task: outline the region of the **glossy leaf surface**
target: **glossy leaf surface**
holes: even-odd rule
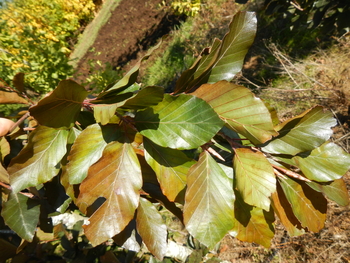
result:
[[[293,212],[292,208],[290,204],[286,198],[281,187],[279,183],[278,183],[276,192],[272,194],[272,205],[274,209],[274,210],[278,217],[290,236],[298,236],[304,234],[305,232],[299,221],[295,216]]]
[[[273,169],[271,165],[261,152],[254,152],[253,150],[245,148],[235,149],[234,164],[236,187],[241,194],[244,200],[247,204],[261,208],[267,211],[270,211],[270,195],[276,191],[276,180]]]
[[[194,96],[182,94],[178,96],[165,95],[163,101],[156,106],[137,113],[135,118],[136,126],[140,132],[140,133],[159,145],[165,147],[181,149],[191,149],[199,147],[209,141],[219,130],[223,124],[221,120],[211,107],[204,101]]]
[[[58,130],[40,125],[36,130],[31,133],[29,138],[29,142],[23,150],[14,158],[12,160],[8,168],[12,188],[15,193],[19,192],[20,190],[46,182],[50,180],[57,175],[60,169],[60,163],[67,150],[66,145],[69,131],[65,130]]]
[[[338,204],[342,206],[348,206],[350,202],[349,198],[349,194],[345,183],[343,179],[341,178],[328,183],[322,184],[321,184],[314,182],[307,182],[307,186],[308,185],[313,189],[322,193],[332,200]]]
[[[161,216],[155,207],[151,202],[144,198],[140,198],[139,206],[137,210],[136,223],[137,230],[146,246],[150,252],[154,255],[160,260],[162,260],[166,252],[167,248],[167,228]]]
[[[192,166],[189,172],[187,182],[188,187],[186,193],[184,211],[184,221],[187,231],[202,243],[211,248],[215,246],[233,226],[233,221],[234,217],[233,212],[235,196],[234,196],[232,179],[230,179],[222,169],[210,155],[205,150],[200,156],[199,160],[196,164]]]
[[[265,142],[278,134],[274,129],[270,112],[263,102],[259,99],[247,88],[224,81],[213,84],[207,84],[203,85],[192,94],[197,96],[210,104],[222,119],[226,122],[226,126],[238,133],[243,135],[254,143],[259,144]]]
[[[59,83],[57,87],[51,94],[39,101],[37,105],[34,106],[29,109],[31,115],[41,124],[49,127],[56,128],[68,128],[72,127],[77,119],[78,115],[81,110],[82,104],[88,93],[84,88],[75,82],[71,80],[64,80]]]
[[[282,178],[278,178],[280,183],[287,200],[291,204],[293,212],[296,217],[300,222],[303,227],[307,227],[310,231],[314,232],[318,232],[324,227],[324,223],[326,219],[327,201],[321,193],[315,191],[303,182],[299,182],[287,177]]]
[[[105,198],[106,200],[91,216],[89,225],[84,226],[85,234],[94,246],[103,242],[121,232],[128,224],[133,219],[135,211],[139,203],[139,191],[142,185],[141,170],[137,157],[131,145],[117,142],[112,142],[106,146],[101,158],[95,164],[90,167],[87,177],[80,186],[80,193],[77,201],[77,205],[83,213],[87,213],[87,209],[99,198]]]
[[[326,182],[335,180],[341,178],[350,168],[350,155],[340,148],[340,147],[333,143],[328,142],[313,150],[306,157],[298,156],[294,157],[295,163],[301,170],[305,176],[311,180],[319,182]]]
[[[234,211],[235,215],[234,226],[230,232],[230,234],[238,238],[239,240],[249,242],[255,242],[268,248],[271,244],[271,240],[274,235],[274,228],[273,223],[275,219],[272,209],[268,212],[262,209],[257,207],[251,206],[245,203],[240,195],[236,193],[236,200],[234,206]]]
[[[118,139],[118,132],[117,125],[111,125],[102,127],[98,124],[93,124],[95,125],[88,126],[76,139],[68,156],[68,163],[66,169],[66,171],[68,174],[70,184],[78,184],[82,182],[86,177],[90,166],[99,160],[106,145],[114,139]]]
[[[4,203],[2,209],[1,214],[6,224],[22,238],[30,242],[32,241],[39,221],[40,207],[37,201],[30,199],[22,194],[10,193],[8,201]]]
[[[305,112],[304,113],[285,122],[276,127],[280,135],[267,144],[264,148],[264,150],[270,153],[295,155],[301,152],[310,151],[317,147],[318,147],[329,139],[333,132],[331,128],[336,125],[336,121],[331,112],[324,110],[322,106],[318,106]]]
[[[190,168],[195,162],[195,161],[189,158],[181,151],[175,149],[165,148],[157,145],[146,139],[144,142],[145,153],[145,157],[147,162],[152,168],[155,172],[163,193],[170,201],[174,201],[180,192],[185,188],[187,179],[187,174]]]
[[[214,83],[223,80],[231,81],[236,74],[241,71],[244,60],[249,48],[254,40],[256,32],[256,18],[253,12],[237,12],[229,26],[230,30],[225,36],[222,41],[216,40],[214,41],[213,46],[209,53],[203,54],[200,59],[193,68],[188,71],[178,80],[175,92],[188,91],[205,83]]]

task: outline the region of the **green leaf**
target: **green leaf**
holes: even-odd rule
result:
[[[204,101],[194,96],[182,94],[178,96],[173,96],[165,94],[163,101],[156,106],[137,113],[135,117],[136,126],[140,133],[159,145],[165,147],[181,149],[194,149],[208,142],[220,129],[223,125],[222,121],[210,106]]]
[[[68,173],[69,181],[70,184],[78,184],[82,182],[87,176],[89,167],[93,164],[99,160],[106,145],[114,139],[117,139],[120,134],[118,127],[118,125],[107,125],[102,127],[98,124],[94,124],[89,126],[84,130],[80,134],[75,141],[68,156],[68,163],[65,172]]]
[[[331,127],[336,126],[336,121],[331,112],[327,111],[324,111],[323,107],[319,106],[309,110],[298,116],[284,122],[276,127],[279,135],[267,144],[263,149],[265,151],[270,153],[281,154],[295,155],[299,153],[312,150],[327,141],[333,133]]]
[[[209,248],[213,248],[225,235],[233,226],[234,217],[233,213],[235,196],[233,190],[233,182],[211,156],[208,152],[204,151],[200,156],[198,162],[192,166],[188,174],[187,183],[188,187],[186,193],[184,211],[184,223],[189,233]]]
[[[96,121],[97,122],[102,124],[100,125],[105,125],[109,123],[112,117],[115,116],[116,108],[117,110],[118,106],[117,104],[100,104],[92,106],[94,113],[94,117]]]
[[[349,154],[342,150],[342,148],[337,145],[333,143],[328,142],[315,149],[308,155],[306,157],[302,156],[297,156],[293,158],[296,164],[301,170],[305,176],[311,180],[319,182],[325,182],[332,181],[336,179],[340,179],[350,168],[350,154]]]
[[[2,209],[1,214],[6,224],[22,238],[29,242],[32,241],[39,221],[40,209],[38,202],[23,195],[18,193],[11,192],[8,201],[4,203]]]
[[[68,128],[72,127],[75,123],[81,110],[82,104],[88,93],[84,88],[75,82],[71,80],[64,80],[59,83],[57,87],[51,94],[39,101],[37,105],[34,106],[29,109],[31,115],[41,124],[49,127],[56,128]]]
[[[214,83],[223,80],[231,81],[237,73],[241,71],[243,64],[245,56],[253,42],[255,37],[257,25],[257,20],[254,12],[238,12],[234,17],[229,27],[230,31],[226,34],[222,41],[222,44],[217,58],[213,66],[211,71],[209,72],[210,76],[207,82],[210,83]]]
[[[235,149],[234,164],[236,187],[247,204],[261,208],[267,211],[270,209],[270,195],[276,191],[276,180],[272,166],[261,152],[255,152],[248,148],[239,148]]]
[[[327,201],[321,193],[315,191],[309,187],[303,182],[298,181],[298,182],[288,177],[279,177],[279,182],[288,201],[291,205],[293,212],[303,227],[307,227],[310,231],[314,232],[318,232],[324,227],[324,223],[326,219]]]
[[[322,184],[314,182],[307,182],[308,185],[313,189],[324,194],[325,195],[330,199],[342,206],[346,206],[350,203],[348,190],[346,185],[343,179],[338,179],[331,182],[324,184]]]
[[[273,211],[271,208],[268,212],[262,209],[257,207],[251,206],[245,203],[239,193],[236,193],[236,200],[234,204],[234,211],[235,215],[234,226],[230,232],[231,235],[237,238],[242,241],[249,242],[254,242],[264,246],[265,247],[270,247],[272,239],[274,235],[274,227],[273,223],[275,220]]]
[[[159,43],[147,51],[147,52],[134,66],[125,76],[114,85],[105,92],[102,92],[98,97],[98,99],[102,100],[107,97],[110,97],[111,95],[120,94],[125,90],[136,82],[141,64],[142,62],[150,57],[154,50],[158,49],[162,42],[162,39]]]
[[[100,159],[95,164],[90,167],[87,178],[80,184],[80,193],[76,203],[82,213],[87,213],[87,208],[94,203],[100,198],[105,198],[106,200],[91,216],[89,225],[84,226],[84,231],[86,236],[94,246],[98,245],[119,233],[124,229],[133,218],[135,211],[139,204],[139,191],[142,186],[142,178],[140,166],[136,154],[131,145],[126,143],[112,142],[106,146]]]
[[[213,84],[207,84],[203,85],[192,94],[204,100],[210,104],[221,118],[226,122],[226,126],[247,138],[255,144],[259,144],[265,142],[278,134],[274,129],[274,128],[270,112],[263,102],[259,99],[247,88],[224,81]]]
[[[187,72],[184,75],[177,83],[176,92],[185,91],[190,91],[204,83],[214,83],[223,80],[231,81],[237,73],[241,71],[245,57],[255,38],[257,24],[255,14],[252,12],[238,12],[233,18],[233,19],[229,26],[230,30],[225,36],[221,43],[219,40],[215,40],[209,54],[208,49],[202,52],[202,58]],[[189,84],[187,80],[192,80]]]
[[[211,48],[205,48],[195,62],[193,66],[187,70],[182,73],[180,77],[177,81],[176,83],[176,87],[174,93],[178,93],[183,92],[190,89],[192,87],[193,81],[197,80],[197,78],[201,76],[201,74],[207,70],[215,60],[216,57],[219,51],[219,48],[221,44],[221,40],[215,38],[213,44]]]
[[[11,160],[8,170],[10,177],[10,181],[13,191],[16,193],[25,188],[38,185],[48,181],[58,174],[60,167],[60,163],[67,151],[66,147],[69,130],[58,130],[43,126],[39,126],[30,134],[28,143],[16,157]]]
[[[147,162],[152,168],[155,172],[163,193],[170,201],[174,201],[180,192],[185,188],[187,179],[187,174],[190,168],[195,162],[195,161],[189,158],[181,151],[175,149],[165,148],[157,145],[146,139],[144,140],[145,156]]]
[[[292,208],[290,204],[286,198],[281,187],[279,183],[277,185],[277,190],[276,192],[272,194],[272,205],[274,210],[278,217],[290,236],[298,236],[304,234],[305,232],[299,221],[295,216],[293,212]]]
[[[274,235],[274,230],[273,223],[275,220],[274,214],[272,209],[268,212],[262,209],[257,207],[251,206],[245,203],[240,195],[236,194],[235,210],[235,215],[234,226],[230,232],[231,235],[237,238],[242,241],[249,242],[254,242],[259,244],[265,247],[270,247],[272,239]]]
[[[167,250],[167,228],[163,221],[162,217],[157,210],[153,204],[144,198],[140,198],[139,208],[138,206],[136,220],[137,230],[146,246],[149,251],[160,260],[162,260]]]
[[[121,107],[127,109],[143,109],[147,107],[156,105],[163,100],[164,93],[164,89],[163,87],[153,86],[149,86],[142,89],[131,98],[125,101],[125,103],[119,107]]]

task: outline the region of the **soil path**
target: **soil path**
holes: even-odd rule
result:
[[[148,48],[155,44],[160,37],[170,32],[174,25],[179,24],[179,18],[168,13],[158,6],[162,0],[122,0],[111,12],[110,18],[100,29],[94,43],[77,64],[77,72],[74,77],[77,82],[83,82],[90,73],[89,60],[95,61],[99,60],[102,64],[109,62],[114,68],[118,67],[126,69],[129,61],[131,65],[134,60],[139,58],[146,52]]]

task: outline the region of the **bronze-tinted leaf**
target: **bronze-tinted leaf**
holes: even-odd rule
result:
[[[247,138],[255,144],[260,144],[265,142],[278,134],[275,130],[269,110],[261,100],[255,97],[255,95],[247,88],[224,81],[221,81],[214,84],[207,84],[203,85],[192,94],[204,100],[210,104],[218,115],[226,122],[226,126],[231,129]]]
[[[128,224],[133,219],[135,211],[139,204],[139,191],[142,186],[142,179],[140,165],[132,146],[126,143],[112,142],[106,146],[100,159],[93,165],[89,169],[87,178],[81,183],[79,196],[76,202],[79,208],[83,213],[87,213],[87,209],[101,198],[106,200],[91,216],[89,225],[84,226],[85,234],[92,244],[95,246],[103,242],[121,232]]]
[[[238,238],[239,240],[247,242],[254,242],[264,246],[265,247],[270,247],[272,239],[274,235],[274,225],[273,223],[275,219],[273,211],[271,208],[268,212],[262,209],[257,207],[251,206],[245,203],[239,193],[235,191],[236,195],[236,200],[234,206],[234,212],[235,216],[234,225],[233,229],[230,232],[230,234]]]
[[[170,201],[174,201],[179,193],[184,189],[186,185],[187,175],[189,168],[196,162],[189,158],[181,151],[175,149],[165,148],[157,145],[148,140],[145,139],[144,143],[145,153],[145,157],[147,162],[152,168],[155,172],[163,193],[167,196]]]
[[[5,90],[0,90],[0,104],[29,104],[29,102],[25,99],[17,94],[16,92]]]
[[[315,232],[319,231],[323,228],[326,219],[327,201],[321,193],[317,192],[308,186],[304,183],[306,182],[296,181],[288,177],[279,177],[279,182],[288,201],[291,205],[293,212],[296,217],[300,222],[303,227],[307,227],[310,231]]]
[[[342,206],[346,206],[349,205],[350,201],[349,199],[349,195],[346,184],[342,178],[327,183],[307,182],[308,185],[313,189],[322,193],[332,200],[338,204]]]
[[[69,128],[73,126],[78,117],[79,112],[81,111],[82,103],[88,94],[86,90],[81,86],[72,80],[62,80],[58,85],[56,89],[49,95],[38,102],[38,104],[30,108],[29,110],[32,116],[41,124],[49,127],[56,128]]]
[[[290,204],[286,198],[281,187],[279,183],[277,185],[277,190],[276,192],[272,194],[272,205],[274,209],[275,212],[288,232],[289,236],[298,236],[304,234],[305,232],[300,223],[293,213],[292,208]]]
[[[138,206],[136,220],[137,230],[146,246],[150,252],[160,260],[162,260],[166,252],[167,246],[167,228],[163,221],[162,217],[157,210],[153,204],[144,198],[140,198],[139,208]]]

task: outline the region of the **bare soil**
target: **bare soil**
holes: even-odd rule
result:
[[[102,65],[109,63],[115,68],[127,70],[140,58],[144,55],[149,48],[157,43],[161,37],[169,33],[174,27],[180,23],[181,18],[170,13],[160,6],[161,0],[122,0],[116,8],[112,10],[112,14],[109,20],[100,30],[98,36],[90,49],[78,63],[77,72],[74,77],[79,82],[83,82],[91,72],[89,61],[100,61]]]

